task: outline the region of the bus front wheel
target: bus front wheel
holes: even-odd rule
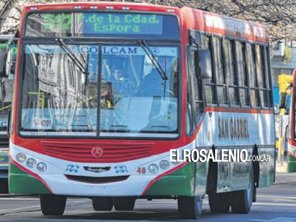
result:
[[[185,197],[181,196],[179,197],[178,198],[178,210],[181,217],[181,218],[188,219],[196,219],[201,215],[202,211],[202,198],[198,196],[192,197]]]
[[[45,194],[47,195],[40,195],[40,200],[41,210],[43,215],[62,215],[64,212],[66,204],[66,198],[65,196],[53,195],[49,195]]]
[[[135,198],[133,197],[117,197],[116,199],[115,197],[113,201],[115,210],[124,211],[132,211],[134,208],[135,202]]]
[[[93,199],[92,197],[92,201],[93,209],[96,211],[108,211],[112,210],[113,206],[113,202],[112,198],[102,197],[94,197]]]
[[[253,167],[250,167],[250,175],[249,184],[247,188],[248,189],[237,191],[232,192],[231,200],[231,204],[232,212],[235,213],[245,214],[249,213],[249,212],[251,208],[254,196],[254,188],[255,190],[254,183],[254,178]]]

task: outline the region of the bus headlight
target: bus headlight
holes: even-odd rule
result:
[[[35,167],[36,163],[36,160],[32,158],[30,158],[26,161],[26,165],[30,168],[31,168]]]
[[[165,160],[161,160],[159,164],[160,168],[164,170],[168,169],[170,164],[169,161]]]
[[[26,160],[26,155],[22,153],[18,153],[16,156],[17,161],[21,163],[25,162]]]
[[[148,171],[153,174],[157,173],[159,169],[157,165],[155,164],[150,164],[148,167]]]
[[[47,170],[47,166],[44,162],[40,162],[36,165],[38,166],[36,167],[38,171],[43,172],[45,172]]]

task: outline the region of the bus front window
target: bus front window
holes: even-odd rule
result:
[[[153,63],[141,46],[102,46],[102,80],[101,85],[105,83],[109,83],[112,90],[112,101],[109,102],[110,109],[101,109],[100,116],[100,129],[102,133],[111,132],[150,133],[177,133],[178,83],[177,54],[178,51],[176,47],[151,47],[155,53],[155,57],[168,77],[168,80],[163,80]]]
[[[178,130],[178,97],[179,99],[178,46],[148,46],[167,78],[163,79],[157,68],[142,47],[137,44],[132,45],[77,45],[71,44],[62,45],[57,42],[50,45],[40,45],[26,44],[25,49],[24,78],[23,82],[22,103],[21,135],[55,135],[72,136],[76,135],[89,136],[112,136],[167,137],[176,137]]]

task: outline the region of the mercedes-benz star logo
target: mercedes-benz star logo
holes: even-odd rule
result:
[[[152,48],[152,50],[151,50],[153,54],[159,54],[159,49],[157,48]]]
[[[103,156],[103,149],[100,147],[93,147],[91,151],[92,156],[96,158],[99,158]]]

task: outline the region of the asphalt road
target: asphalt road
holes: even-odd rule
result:
[[[107,221],[109,222],[118,221],[184,221],[178,216],[177,209],[177,203],[173,200],[155,200],[151,201],[141,200],[137,200],[135,210],[131,212],[120,212],[116,211],[106,212],[97,212],[92,209],[91,200],[79,198],[72,198],[68,200],[66,210],[63,217],[45,217],[41,215],[38,197],[29,197],[2,195],[0,198],[0,221],[22,222],[26,221],[30,222],[41,221],[56,221],[60,222],[77,221],[91,222],[96,221]],[[218,222],[222,221],[233,222],[242,222],[246,221],[255,222],[296,222],[296,173],[290,174],[284,173],[277,175],[277,182],[271,187],[258,189],[257,196],[257,202],[253,204],[251,213],[246,215],[238,214],[214,214],[210,212],[207,199],[204,200],[203,210],[203,214],[198,221]]]

